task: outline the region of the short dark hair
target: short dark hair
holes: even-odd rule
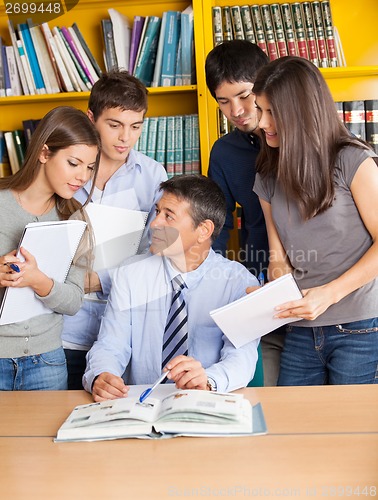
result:
[[[232,40],[223,42],[212,49],[207,56],[205,64],[206,83],[212,96],[216,98],[216,90],[222,83],[227,82],[231,83],[244,81],[254,83],[258,70],[269,62],[269,58],[257,45],[245,40]]]
[[[210,219],[214,224],[214,230],[212,236],[212,242],[218,237],[225,221],[226,213],[226,202],[224,194],[217,184],[211,178],[201,175],[179,175],[161,183],[160,189],[177,197],[178,199],[187,201],[190,205],[190,212],[195,227],[205,220]]]
[[[104,110],[112,108],[120,108],[123,110],[129,110],[138,112],[142,111],[146,112],[148,105],[147,99],[148,91],[144,84],[125,70],[112,70],[103,74],[98,81],[94,84],[90,94],[88,106],[89,110],[93,113],[93,117],[95,121],[97,120]]]

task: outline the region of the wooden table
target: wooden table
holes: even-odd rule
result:
[[[237,438],[178,438],[161,441],[150,441],[131,439],[90,443],[54,443],[52,438],[63,421],[75,405],[90,402],[91,396],[82,391],[0,393],[0,498],[7,499],[112,499],[218,498],[291,497],[301,498],[316,497],[347,497],[370,498],[378,495],[378,386],[326,386],[322,387],[252,388],[241,391],[252,401],[261,400],[268,428],[268,435]]]

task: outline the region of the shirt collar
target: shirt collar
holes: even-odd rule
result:
[[[178,270],[174,268],[169,258],[163,257],[164,264],[166,273],[166,277],[167,283],[170,283],[173,278],[179,274],[181,275],[188,289],[195,287],[197,283],[201,280],[206,273],[211,267],[216,255],[214,251],[211,248],[206,258],[198,268],[194,270],[189,272],[183,273],[178,272]]]

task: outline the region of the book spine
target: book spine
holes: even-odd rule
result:
[[[306,32],[305,34],[303,19],[301,10],[301,5],[298,1],[291,4],[293,22],[294,20],[294,28],[296,36],[297,42],[298,51],[298,55],[304,58],[309,59],[309,55],[306,40]]]
[[[29,90],[30,95],[35,95],[36,93],[36,89],[34,83],[29,62],[26,56],[24,46],[21,40],[17,40],[17,45],[20,57],[20,59],[24,69],[25,76]]]
[[[86,76],[92,87],[96,80],[92,74],[87,64],[88,61],[84,60],[82,49],[79,45],[77,39],[75,40],[76,36],[74,31],[70,28],[62,27],[62,31],[74,55]]]
[[[13,90],[13,95],[18,96],[23,94],[17,66],[14,49],[13,46],[6,46],[6,55],[8,66],[9,76],[11,89]]]
[[[290,4],[286,3],[281,5],[281,11],[283,22],[284,28],[287,47],[288,55],[294,56],[298,55],[298,51],[296,42],[293,22],[291,12]]]
[[[360,139],[366,140],[365,119],[365,105],[364,101],[360,100],[356,100],[352,101],[344,101],[344,121],[345,125],[353,135]]]
[[[0,130],[0,177],[5,177],[11,175],[12,173],[10,165],[9,160],[7,149],[4,137],[4,133]]]
[[[45,94],[46,90],[42,75],[38,61],[28,25],[24,23],[25,24],[19,24],[19,34],[22,39],[25,49],[25,53],[27,56],[29,61],[34,82],[36,90],[38,94]]]
[[[41,35],[43,37],[47,53],[51,63],[49,69],[52,81],[52,85],[54,90],[54,92],[58,93],[64,90],[64,86],[60,74],[55,54],[52,48],[46,32],[45,31],[42,24],[39,27]],[[53,76],[52,74],[53,71]]]
[[[166,138],[167,120],[167,116],[159,116],[158,119],[157,129],[156,150],[156,161],[165,167],[166,161]]]
[[[371,145],[376,153],[378,153],[378,98],[373,100],[365,100],[365,108],[366,130],[366,138],[367,142]]]
[[[201,174],[200,156],[200,152],[199,129],[199,122],[198,115],[192,115],[193,129],[192,156],[192,174]]]
[[[245,36],[242,22],[240,6],[236,5],[237,6],[231,6],[230,10],[231,14],[232,27],[233,31],[233,38],[237,40],[244,40]]]
[[[7,46],[3,45],[1,48],[1,54],[2,62],[4,77],[4,81],[5,95],[8,96],[13,96],[13,90],[11,84],[9,69],[7,55],[6,51],[7,47]]]
[[[43,38],[41,41],[39,27],[34,25],[31,19],[27,19],[27,24],[37,59],[40,69],[46,91],[47,94],[55,93],[55,88],[53,92],[53,90],[49,74],[50,73],[47,68],[47,64],[49,60],[48,55],[46,59],[46,54],[43,50]]]
[[[17,44],[17,39],[12,20],[8,20],[8,29],[14,51],[19,76],[22,89],[22,94],[29,95],[30,93],[23,65],[20,56]]]
[[[274,60],[278,58],[278,55],[273,26],[269,5],[261,5],[261,17],[262,17],[265,34],[266,41],[270,60]]]
[[[157,130],[158,118],[156,117],[149,117],[148,135],[147,140],[146,155],[153,159],[156,159],[156,150],[157,134]]]
[[[327,49],[325,39],[323,22],[321,8],[319,1],[312,1],[311,4],[312,11],[315,30],[315,35],[318,53],[320,67],[325,68],[329,66],[328,61]]]
[[[146,86],[150,86],[153,76],[160,30],[161,24],[161,18],[155,16],[151,16],[148,21],[148,25],[146,30],[141,49],[135,68],[134,75],[142,81]]]
[[[144,120],[142,130],[138,143],[138,151],[144,154],[148,153],[147,152],[147,144],[149,129],[149,117],[145,117]]]
[[[194,35],[194,24],[193,11],[191,8],[190,12],[182,12],[181,17],[181,47],[182,55],[181,59],[182,69],[182,75],[183,85],[188,85],[192,84],[195,80],[193,79],[194,59],[194,47],[193,43]]]
[[[77,72],[81,80],[86,85],[87,89],[81,85],[83,91],[87,90],[91,90],[92,84],[89,79],[86,70],[83,69],[82,64],[83,62],[80,61],[81,57],[78,51],[68,30],[64,25],[60,29],[60,33],[63,41],[76,69]]]
[[[173,177],[174,173],[175,157],[175,141],[174,143],[175,135],[175,121],[174,116],[167,116],[167,120],[166,143],[166,167],[168,179],[169,178]]]
[[[178,43],[180,33],[181,19],[180,20],[181,13],[174,11],[167,11],[166,23],[164,37],[164,42],[162,63],[160,85],[165,87],[174,85],[176,70]]]
[[[137,52],[141,37],[143,26],[145,21],[145,17],[141,16],[134,16],[132,32],[131,37],[130,47],[129,64],[129,74],[133,74],[135,63]]]
[[[15,147],[13,136],[11,131],[6,131],[8,132],[4,132],[4,138],[7,150],[10,165],[12,174],[15,174],[20,168],[20,166]]]
[[[270,5],[271,14],[275,35],[277,45],[278,55],[279,57],[283,57],[288,55],[288,53],[285,36],[284,28],[280,9],[280,5],[276,3]]]
[[[92,53],[89,48],[89,47],[84,38],[77,24],[73,23],[72,27],[76,34],[82,46],[93,66],[99,78],[102,74],[102,71]]]
[[[341,101],[336,101],[335,104],[336,109],[340,120],[344,125],[344,115],[343,102]]]
[[[192,151],[193,129],[193,124],[192,115],[185,115],[183,119],[184,136],[183,138],[184,142],[183,149],[184,153],[183,164],[183,174],[192,174]]]
[[[177,115],[174,117],[175,135],[174,160],[174,175],[183,175],[183,115]]]
[[[312,13],[311,6],[310,2],[302,2],[303,14],[305,27],[306,31],[307,41],[309,56],[310,61],[316,66],[319,66],[319,62],[316,43],[314,25]]]
[[[80,92],[82,91],[82,87],[80,85],[78,80],[78,76],[75,72],[75,68],[72,60],[64,44],[60,33],[58,27],[53,27],[53,39],[60,54],[62,60],[65,67],[73,88],[75,91]]]
[[[222,18],[223,36],[223,40],[227,41],[228,40],[233,40],[232,24],[230,7],[226,6],[222,8]]]
[[[72,27],[68,27],[68,30],[76,46],[78,51],[79,51],[91,77],[90,81],[92,85],[97,81],[99,80],[99,77],[96,71],[86,53],[75,31]]]
[[[3,40],[0,36],[0,97],[5,97],[6,93],[5,92],[5,80],[4,76],[3,59],[2,55],[3,49],[2,50],[3,44]]]
[[[337,67],[337,57],[334,36],[334,30],[331,12],[331,9],[329,0],[321,0],[321,5],[323,20],[325,31],[325,36],[328,54],[329,63],[331,67]]]
[[[250,6],[252,21],[253,20],[255,36],[256,36],[256,42],[259,47],[269,56],[269,54],[266,42],[263,24],[260,12],[259,5]]]
[[[118,67],[114,42],[114,36],[112,24],[110,19],[102,19],[101,22],[101,27],[103,36],[104,48],[104,61],[106,66],[106,70],[109,71],[114,68]]]
[[[12,135],[18,160],[20,167],[21,168],[23,164],[25,156],[25,144],[23,136],[23,132],[20,130],[12,130]]]
[[[249,5],[244,5],[240,7],[240,10],[242,21],[244,31],[244,35],[246,40],[251,42],[252,43],[256,43],[256,40],[253,25],[251,14],[250,10]]]
[[[213,34],[214,46],[215,46],[223,42],[223,37],[222,16],[222,12],[221,7],[217,6],[213,6],[212,9],[213,30]]]
[[[176,58],[176,63],[175,68],[176,66],[174,81],[174,85],[177,86],[182,86],[183,84],[182,63],[182,42],[181,33],[178,42]]]

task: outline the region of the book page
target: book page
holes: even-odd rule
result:
[[[274,330],[283,325],[300,320],[297,318],[290,318],[280,319],[272,317],[277,313],[274,309],[277,306],[288,301],[302,299],[302,294],[292,274],[286,274],[251,293],[231,303],[210,312],[211,317],[236,348],[238,348]]]
[[[138,250],[140,241],[142,237],[148,215],[148,213],[143,211],[131,210],[95,203],[90,203],[86,208],[94,232],[96,245],[95,252],[94,271],[113,268],[119,265],[127,258],[136,254]]]
[[[58,282],[64,282],[77,248],[86,226],[85,221],[75,220],[30,223],[26,226],[19,247],[23,247],[34,256],[41,271],[51,278]],[[53,312],[36,297],[34,292],[30,287],[18,288],[8,288],[5,292],[1,306],[0,315],[0,325],[23,321],[38,315]],[[22,255],[18,252],[17,256],[23,261]]]

